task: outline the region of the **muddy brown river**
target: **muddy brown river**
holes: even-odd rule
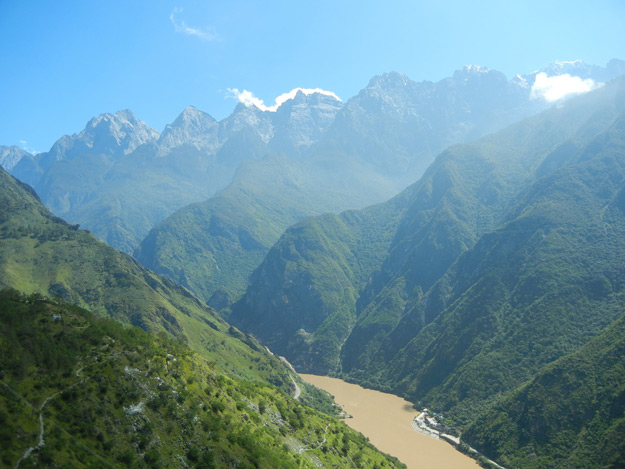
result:
[[[367,436],[372,444],[382,451],[396,457],[410,468],[455,469],[469,468],[474,469],[480,467],[475,461],[454,449],[452,445],[417,432],[412,428],[411,422],[418,413],[408,401],[393,395],[363,388],[343,381],[339,379],[305,374],[300,374],[304,380],[330,393],[345,412],[353,417],[343,420],[347,425]]]

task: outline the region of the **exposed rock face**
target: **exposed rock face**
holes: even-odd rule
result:
[[[159,133],[140,120],[131,111],[126,110],[111,114],[107,113],[91,119],[80,133],[70,136],[66,135],[59,139],[48,152],[37,155],[36,159],[37,167],[31,169],[34,176],[41,174],[40,178],[33,184],[46,205],[56,214],[74,220],[73,211],[86,202],[101,190],[105,179],[110,170],[121,160],[145,144],[152,144],[158,139]]]
[[[508,81],[503,74],[483,67],[467,66],[450,77],[435,83],[425,81],[418,83],[399,73],[387,73],[374,77],[358,95],[348,101],[344,109],[338,114],[329,134],[344,145],[348,146],[369,164],[375,165],[377,170],[399,181],[398,188],[403,188],[417,179],[432,161],[435,155],[450,145],[470,141],[544,109],[544,103],[530,101],[530,91],[513,80]],[[387,155],[391,160],[379,158],[380,153]]]
[[[46,161],[54,161],[71,159],[84,154],[98,154],[110,156],[116,158],[129,154],[142,144],[156,141],[160,134],[140,120],[130,110],[123,110],[112,114],[106,113],[92,119],[88,122],[84,130],[71,136],[64,136],[56,142],[46,156],[41,160]]]
[[[610,240],[593,245],[599,235],[588,236],[590,246],[579,241],[602,222],[591,212],[616,197],[623,185],[622,144],[625,133],[623,113],[623,79],[594,92],[472,143],[454,146],[441,153],[425,175],[398,198],[360,212],[346,212],[338,217],[314,217],[288,228],[252,275],[245,296],[232,307],[232,323],[259,336],[270,348],[301,368],[319,373],[343,372],[374,385],[393,383],[396,392],[410,392],[419,397],[452,387],[441,370],[460,365],[466,351],[455,336],[467,341],[476,324],[494,310],[522,316],[533,300],[549,291],[546,283],[517,285],[518,279],[548,275],[542,270],[545,258],[557,265],[553,257],[567,245],[596,256],[607,271],[595,276],[611,278],[615,269],[613,243],[620,246],[621,217],[606,232]],[[559,275],[589,275],[586,268],[559,271],[556,267],[548,274],[567,284]],[[606,306],[604,319],[593,313],[595,322],[614,320],[614,310]],[[490,317],[479,332],[483,335],[495,320]],[[427,362],[437,353],[439,369]],[[410,361],[419,355],[425,360],[418,366]],[[604,296],[597,301],[609,303],[611,292]],[[543,248],[544,258],[533,258]],[[496,326],[504,330],[508,324],[503,321]],[[551,251],[547,239],[559,248]],[[472,357],[483,366],[484,357]],[[571,341],[577,340],[579,331],[572,333]],[[513,274],[513,253],[518,256]],[[429,369],[428,373],[420,373],[420,365]],[[499,339],[512,347],[508,337]],[[565,234],[576,241],[563,241]],[[384,251],[383,259],[374,254]],[[558,301],[577,301],[577,297]],[[463,327],[449,326],[462,322]]]
[[[234,115],[220,123],[225,135],[237,129],[218,151],[217,160],[220,164],[240,165],[231,186],[210,200],[200,203],[202,210],[188,209],[174,214],[151,232],[149,238],[136,252],[141,262],[187,286],[204,299],[209,299],[218,287],[227,290],[231,298],[237,297],[252,271],[251,255],[257,260],[259,249],[246,249],[241,236],[208,235],[210,220],[228,219],[229,233],[248,233],[251,226],[255,234],[263,233],[263,248],[265,252],[287,226],[302,216],[366,206],[389,198],[419,178],[438,153],[450,145],[469,141],[502,128],[549,106],[545,100],[532,98],[533,77],[518,77],[508,80],[502,73],[480,66],[467,66],[440,82],[415,82],[395,71],[374,77],[360,93],[343,104],[335,97],[322,93],[293,92],[279,107],[267,108],[239,105]],[[270,151],[285,154],[282,163],[276,167],[274,158],[262,158]],[[237,265],[236,271],[227,272],[226,264]],[[254,170],[250,170],[250,160],[254,160]],[[497,197],[494,188],[489,198]],[[233,212],[224,213],[224,205]]]
[[[268,143],[274,136],[274,127],[272,121],[272,117],[273,113],[261,110],[253,105],[248,106],[240,102],[236,107],[231,115],[222,121],[220,128],[220,137],[224,140],[241,132],[249,129],[259,136],[264,143]]]
[[[165,127],[158,142],[160,154],[165,154],[173,148],[184,145],[192,145],[198,150],[212,154],[217,152],[233,138],[256,138],[271,150],[288,154],[297,153],[319,140],[342,106],[341,102],[333,97],[319,93],[306,94],[299,90],[293,99],[289,99],[274,111],[267,111],[240,103],[229,117],[218,123],[208,114],[189,106],[179,115],[173,123]]]
[[[288,154],[298,155],[320,139],[331,124],[344,104],[333,97],[319,93],[306,94],[302,91],[298,91],[294,98],[285,102],[277,109],[273,118],[275,134],[270,144],[270,149]]]
[[[7,171],[12,171],[22,158],[27,157],[33,158],[31,157],[34,156],[17,146],[0,146],[0,165]]]
[[[217,123],[210,115],[189,106],[160,134],[126,110],[93,118],[80,133],[60,138],[47,153],[11,158],[12,173],[32,185],[55,213],[92,230],[100,238],[127,252],[132,252],[153,226],[182,206],[207,199],[230,185],[243,163],[261,160],[270,153],[283,154],[296,163],[297,180],[288,183],[302,192],[301,196],[313,202],[309,213],[359,207],[385,200],[418,179],[439,152],[450,145],[475,139],[546,107],[550,103],[532,98],[533,74],[508,80],[501,73],[477,66],[469,66],[438,82],[414,82],[404,75],[393,72],[374,77],[360,93],[344,104],[334,94],[320,90],[295,90],[284,95],[276,106],[268,107],[240,103],[229,117]],[[579,73],[599,81],[624,68],[623,61],[613,61],[605,68],[569,63],[553,64],[548,73]],[[252,181],[254,185],[271,185],[280,193],[274,174],[267,180]],[[275,212],[289,212],[286,207]]]
[[[219,138],[218,125],[214,118],[208,114],[199,110],[192,106],[188,106],[174,121],[173,123],[166,126],[162,133],[158,142],[159,148],[159,153],[162,155],[173,148],[183,145],[192,145],[197,149],[201,151],[214,152],[219,146]]]
[[[549,76],[555,76],[567,74],[585,79],[589,78],[599,82],[607,82],[625,73],[625,61],[617,59],[613,59],[604,67],[599,66],[592,64],[588,64],[581,60],[567,61],[557,61],[544,67],[537,71],[530,74],[526,75],[526,79],[530,79],[538,73],[545,73]]]

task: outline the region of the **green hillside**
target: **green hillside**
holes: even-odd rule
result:
[[[0,465],[7,467],[250,467],[264,468],[329,467],[404,467],[398,461],[376,451],[365,438],[336,419],[308,408],[265,383],[242,380],[227,374],[180,342],[97,317],[79,307],[44,299],[38,294],[22,295],[13,290],[2,290],[0,297]]]
[[[0,170],[0,286],[13,288],[26,294],[39,293],[51,297],[58,297],[104,316],[151,331],[163,331],[186,343],[193,349],[219,363],[223,370],[251,379],[266,379],[288,391],[292,386],[288,371],[277,359],[264,351],[254,339],[238,332],[223,321],[217,314],[194,297],[186,290],[140,266],[135,260],[97,240],[91,234],[52,215],[39,201],[32,189]]]
[[[307,141],[294,153],[291,145],[283,146],[281,138],[272,139],[270,147],[274,153],[259,159],[250,159],[239,166],[231,185],[208,200],[182,208],[153,228],[135,252],[135,256],[145,266],[176,281],[219,310],[227,307],[245,292],[249,276],[288,227],[306,217],[349,209],[359,209],[390,199],[422,175],[437,154],[450,144],[469,141],[545,108],[542,101],[528,99],[527,90],[508,80],[502,73],[484,69],[480,71],[466,67],[449,78],[436,83],[415,83],[404,75],[394,72],[374,77],[360,93],[345,103],[323,130],[312,132],[320,139]],[[296,120],[289,138],[311,131],[308,122]],[[240,156],[250,150],[236,146]],[[269,120],[270,112],[262,115]]]
[[[386,358],[375,357],[367,372],[377,368],[381,382],[389,383],[413,399],[426,401],[432,407],[445,410],[461,422],[468,422],[505,392],[527,380],[544,365],[573,352],[614,321],[625,308],[625,293],[621,279],[625,262],[625,217],[622,207],[625,185],[625,119],[619,119],[609,131],[599,136],[577,154],[568,165],[538,180],[526,191],[507,221],[499,228],[483,236],[472,249],[463,254],[424,300],[420,311],[416,308],[403,318],[398,328],[404,331],[415,324],[428,308],[445,305],[434,319],[405,342],[390,336],[380,346],[387,351]]]
[[[331,399],[293,376],[283,363],[251,337],[230,326],[186,290],[150,272],[128,256],[115,251],[86,232],[51,215],[30,188],[0,170],[0,284],[7,289],[0,294],[0,418],[3,422],[1,464],[25,466],[54,465],[80,467],[106,466],[157,467],[316,467],[322,465],[389,467],[402,465],[375,451],[362,436],[350,430],[333,417],[313,410],[308,404],[332,413]],[[301,388],[300,403],[291,398],[295,378]],[[46,431],[41,445],[39,435],[43,427]]]
[[[356,376],[360,368],[371,379],[371,360],[375,360],[380,369],[386,368],[393,355],[399,351],[458,297],[458,289],[450,295],[449,288],[450,277],[444,275],[462,254],[477,246],[478,241],[510,220],[510,210],[523,203],[524,192],[541,177],[567,163],[578,151],[611,126],[622,112],[625,99],[622,80],[598,92],[567,103],[472,144],[453,147],[442,153],[418,184],[419,190],[397,231],[395,239],[379,272],[375,274],[371,289],[359,298],[359,319],[343,349],[342,359],[343,371]],[[471,267],[480,266],[487,251],[478,251],[472,258]],[[461,289],[471,287],[465,283],[459,283]],[[397,381],[391,380],[380,385],[391,383],[397,387]]]
[[[302,174],[286,156],[271,155],[260,161],[254,161],[244,164],[233,184],[216,196],[206,201],[184,207],[153,228],[135,252],[135,256],[143,265],[184,285],[201,298],[222,309],[243,292],[249,275],[262,260],[268,250],[286,227],[304,217],[319,212],[301,184]],[[283,186],[285,190],[275,191],[275,185]],[[272,185],[265,184],[272,179]]]
[[[332,149],[317,158],[293,160],[284,155],[271,154],[260,160],[246,162],[239,169],[232,184],[217,195],[205,201],[184,207],[153,228],[134,254],[143,265],[184,285],[199,297],[218,309],[227,307],[244,293],[250,275],[261,262],[271,247],[289,226],[307,217],[350,207],[363,207],[393,193],[391,186],[381,178],[371,174],[369,169]]]
[[[609,326],[625,312],[625,127],[625,82],[621,80],[474,143],[453,147],[442,153],[401,204],[380,206],[340,216],[310,218],[288,229],[253,275],[245,297],[232,308],[234,324],[257,335],[302,369],[322,370],[367,386],[399,394],[444,416],[444,423],[466,431],[466,441],[507,467],[619,467],[623,464],[622,353],[622,326]],[[371,257],[363,251],[365,233],[373,240],[387,229],[384,243],[370,244],[386,251]],[[378,220],[377,229],[362,229],[383,206],[396,216]]]
[[[471,285],[452,277],[456,260],[509,221],[514,207],[521,206],[533,184],[567,164],[586,147],[589,151],[607,136],[610,126],[615,125],[612,134],[618,134],[616,119],[622,111],[625,97],[621,80],[581,99],[574,100],[474,143],[452,147],[438,156],[423,178],[397,198],[379,206],[357,212],[347,212],[339,217],[325,216],[305,220],[285,233],[252,276],[245,297],[234,306],[231,321],[244,330],[252,332],[304,370],[335,373],[378,388],[407,393],[410,387],[406,380],[425,364],[402,349]],[[486,251],[476,251],[471,266],[479,266]],[[558,212],[556,202],[549,209]],[[441,377],[450,370],[441,368]],[[602,184],[599,178],[589,184]]]
[[[295,366],[299,369],[315,373],[327,373],[336,371],[340,349],[353,328],[356,318],[356,302],[360,291],[368,284],[370,273],[381,265],[411,191],[406,191],[388,203],[376,205],[360,211],[348,211],[338,215],[328,214],[308,219],[289,228],[269,252],[261,265],[250,278],[250,286],[242,300],[232,306],[232,315],[227,319],[233,324],[253,331],[258,338],[278,353],[291,357]]]
[[[97,237],[120,251],[130,254],[154,225],[179,208],[207,198],[226,185],[234,170],[226,171],[205,155],[190,145],[175,149],[162,158],[154,156],[157,150],[152,146],[146,145],[117,161],[114,167],[108,168],[100,181],[90,181],[94,173],[98,174],[91,165],[86,168],[85,173],[77,175],[87,181],[84,198],[73,202],[68,210],[61,210],[50,204],[53,213],[89,228]],[[60,167],[55,171],[47,171],[54,189],[59,195],[52,193],[40,194],[43,200],[51,201],[61,199],[64,194],[74,194],[77,190],[74,176],[81,161],[88,160],[87,156],[76,158],[67,164],[55,163]]]
[[[472,424],[463,435],[463,439],[507,467],[621,467],[625,459],[625,345],[625,316],[621,317],[596,338],[573,354],[565,357],[547,366],[531,380],[502,399],[487,413]]]

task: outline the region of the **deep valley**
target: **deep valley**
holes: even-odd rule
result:
[[[625,455],[625,62],[615,58],[604,67],[562,61],[512,79],[487,67],[467,66],[442,80],[417,82],[396,71],[374,76],[360,92],[344,102],[324,90],[296,89],[272,109],[241,100],[230,115],[220,121],[190,105],[159,133],[128,110],[94,116],[80,133],[62,136],[48,152],[30,153],[15,146],[0,147],[0,462],[5,467],[349,467],[459,467],[624,467]],[[406,401],[403,410],[448,431],[449,442],[408,448],[412,437],[427,438],[408,424],[396,432],[375,424],[353,426],[328,394],[302,380],[297,373],[322,375],[325,385],[340,377],[345,388],[337,402],[356,395],[356,384]],[[546,78],[588,80],[597,86],[555,101],[537,95],[537,83]],[[368,397],[356,404],[380,414],[383,401]]]

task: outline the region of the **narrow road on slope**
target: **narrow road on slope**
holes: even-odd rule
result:
[[[299,398],[301,394],[301,390],[300,388],[292,376],[289,376],[292,382],[295,387],[295,391],[293,397],[295,400],[299,400]]]

